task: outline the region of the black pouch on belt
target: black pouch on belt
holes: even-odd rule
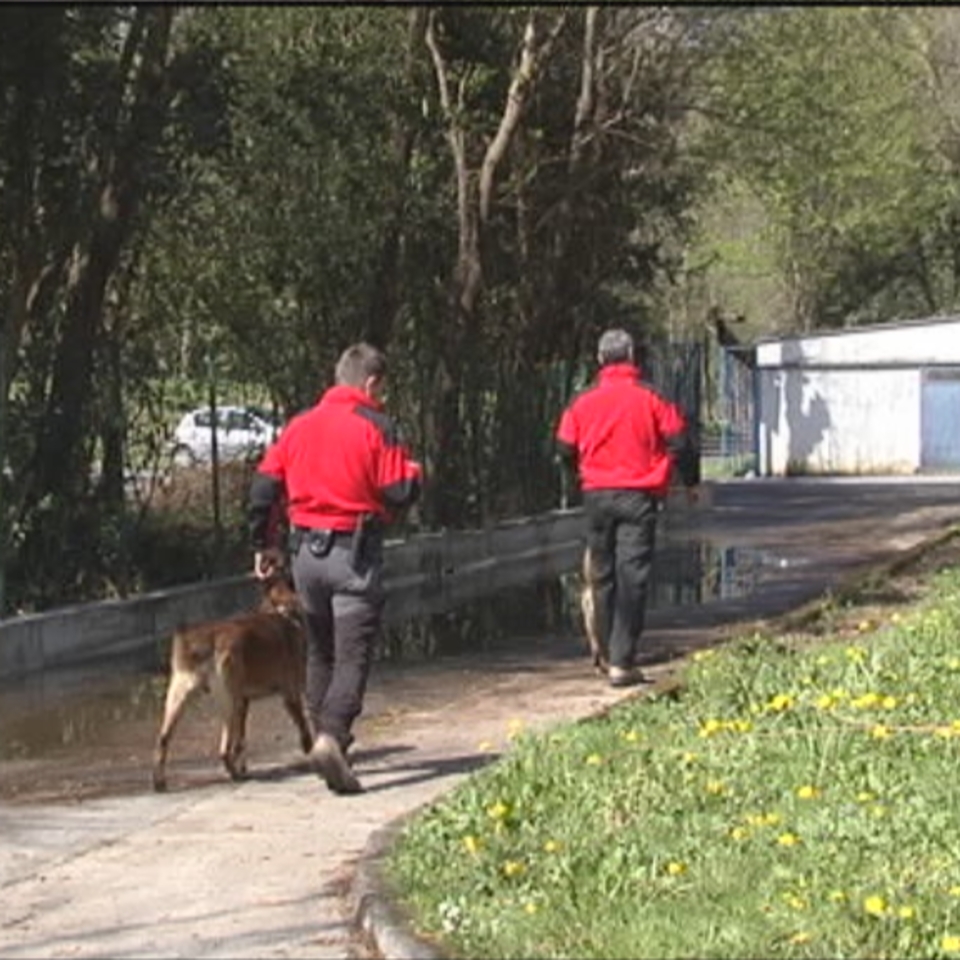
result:
[[[316,558],[322,558],[328,555],[332,547],[335,535],[332,530],[320,529],[313,529],[305,534],[309,551]]]

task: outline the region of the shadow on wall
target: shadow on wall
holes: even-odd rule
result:
[[[820,392],[811,393],[808,386],[810,378],[796,370],[784,370],[775,375],[774,405],[769,422],[775,429],[782,423],[786,432],[783,468],[787,476],[812,472],[810,461],[812,454],[826,435],[831,423],[828,404]]]

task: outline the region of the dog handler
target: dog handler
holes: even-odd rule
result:
[[[326,391],[315,406],[293,418],[263,457],[252,482],[249,497],[250,536],[254,552],[254,576],[263,580],[282,562],[282,552],[270,541],[271,515],[283,494],[287,505],[294,582],[304,608],[307,640],[306,704],[315,739],[310,755],[331,791],[354,794],[363,790],[346,759],[353,723],[360,714],[383,611],[383,528],[398,512],[415,503],[421,491],[422,467],[411,459],[392,419],[386,414],[381,400],[387,364],[381,350],[362,342],[346,348],[335,368],[335,385]]]
[[[590,557],[599,643],[609,662],[608,679],[612,686],[626,686],[645,680],[635,664],[645,619],[648,583],[652,567],[658,507],[668,491],[675,466],[691,500],[696,500],[699,481],[699,456],[681,409],[640,380],[640,371],[634,360],[634,341],[626,331],[612,328],[601,335],[598,346],[599,375],[595,385],[575,397],[561,415],[556,435],[561,456],[579,478],[586,521],[586,542]]]

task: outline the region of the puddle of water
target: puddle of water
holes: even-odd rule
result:
[[[111,752],[111,757],[148,754],[161,713],[166,684],[166,650],[152,647],[131,656],[75,670],[50,671],[0,685],[0,767],[48,758]],[[454,586],[435,609],[418,618],[388,618],[379,658],[383,661],[403,662],[531,648],[539,638],[580,635],[580,548],[535,564],[499,564],[486,573],[481,584]],[[719,547],[703,541],[667,542],[658,547],[650,596],[650,609],[701,604],[751,593],[759,579],[780,562],[756,551],[734,547]],[[210,719],[215,715],[209,703],[203,710]],[[477,597],[477,589],[494,591]]]

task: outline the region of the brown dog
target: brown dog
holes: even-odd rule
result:
[[[599,637],[596,619],[596,608],[592,572],[590,548],[586,547],[584,551],[582,565],[582,578],[580,603],[584,629],[594,665],[597,671],[603,675],[607,675],[609,664],[607,654],[603,649]]]
[[[232,779],[239,779],[246,773],[245,748],[247,714],[250,700],[274,694],[280,695],[299,732],[301,745],[306,754],[311,750],[313,738],[303,710],[302,697],[305,669],[304,637],[298,597],[284,577],[274,576],[264,582],[262,602],[255,611],[224,620],[205,623],[177,631],[172,639],[171,672],[162,724],[156,743],[152,785],[156,791],[166,790],[165,767],[170,741],[176,725],[194,694],[201,690],[215,693],[223,721],[220,757]]]

